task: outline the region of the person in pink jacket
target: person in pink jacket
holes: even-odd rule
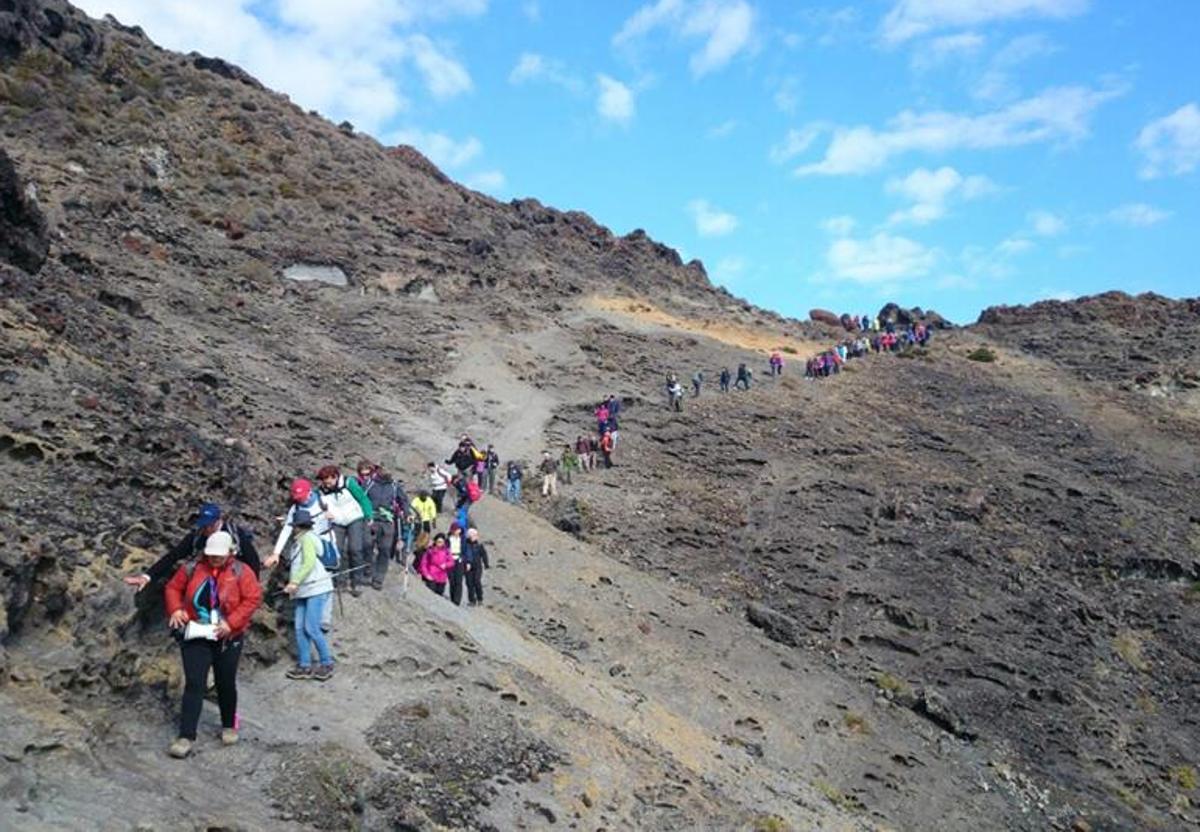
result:
[[[450,571],[454,568],[456,561],[450,551],[446,535],[439,533],[435,537],[433,542],[422,557],[418,569],[426,586],[432,591],[440,596],[444,594]]]

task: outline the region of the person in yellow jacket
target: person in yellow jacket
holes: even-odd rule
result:
[[[418,533],[424,532],[432,535],[438,514],[437,506],[427,490],[421,490],[416,498],[412,500],[411,506],[416,515]]]

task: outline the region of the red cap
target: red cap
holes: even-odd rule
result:
[[[297,503],[303,503],[307,501],[311,495],[312,485],[310,481],[306,479],[300,478],[294,480],[290,487],[290,494],[293,501]]]

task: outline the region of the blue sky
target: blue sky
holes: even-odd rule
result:
[[[351,122],[387,143],[414,143],[453,177],[501,199],[532,196],[558,208],[583,210],[621,234],[637,228],[705,263],[714,281],[758,304],[801,317],[812,307],[871,312],[888,300],[931,308],[964,323],[988,305],[1071,297],[1115,288],[1183,296],[1200,294],[1195,262],[1200,192],[1200,3],[1193,0],[865,0],[827,4],[757,0],[650,0],[642,3],[529,0],[75,0],[88,12],[142,25],[162,46],[226,56],[305,107]]]

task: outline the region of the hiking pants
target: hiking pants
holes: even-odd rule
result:
[[[461,605],[465,569],[464,565],[460,559],[449,573],[449,590],[450,600],[456,605]]]
[[[720,390],[725,393],[729,392],[730,384],[728,380],[722,380],[720,383]]]
[[[611,452],[607,451],[602,451],[604,460],[604,468],[609,469],[613,467],[611,457]]]
[[[542,488],[542,496],[557,496],[558,492],[557,485],[557,472],[543,473]]]
[[[179,737],[195,741],[207,683],[208,671],[212,668],[218,699],[222,728],[233,729],[237,707],[236,673],[243,643],[242,637],[226,641],[210,641],[206,639],[195,639],[181,642],[181,654],[185,681],[179,729]]]
[[[701,382],[693,382],[694,393],[694,397],[699,397],[701,390]]]
[[[294,599],[294,623],[299,667],[307,668],[311,666],[311,651],[315,646],[320,664],[331,665],[333,661],[329,646],[321,627],[324,607],[331,603],[332,591],[311,597]]]
[[[571,478],[572,469],[564,467],[562,470],[564,484],[570,485],[572,481]]]
[[[467,587],[468,597],[469,603],[477,603],[482,602],[483,598],[482,579],[483,568],[482,563],[477,562],[466,572],[465,576]]]
[[[446,582],[434,582],[428,579],[424,578],[422,580],[429,589],[436,594],[444,597],[446,585]]]
[[[486,472],[486,491],[489,493],[494,493],[496,484],[496,473],[494,469],[489,468]]]
[[[407,522],[402,524],[401,529],[403,548],[402,554],[407,554],[412,552],[415,536],[417,524],[416,522],[411,523]],[[400,557],[398,560],[403,563],[404,558]]]
[[[381,585],[387,572],[395,544],[395,525],[394,521],[375,520],[370,523],[367,550],[367,563],[371,564],[365,571],[373,584]]]
[[[365,539],[367,534],[367,525],[365,520],[361,518],[345,526],[333,526],[335,538],[339,552],[344,554],[346,558],[340,568],[351,569],[370,562],[364,560],[367,547]],[[341,579],[343,583],[348,581],[353,587],[366,580],[362,574],[366,570],[360,569],[345,576]]]
[[[680,412],[682,411],[682,396],[672,396],[671,401],[672,406],[675,411]]]
[[[443,503],[446,492],[445,487],[440,489],[435,489],[430,493],[439,514],[443,512]]]
[[[506,492],[506,501],[510,503],[519,503],[521,499],[521,479],[508,480]]]

